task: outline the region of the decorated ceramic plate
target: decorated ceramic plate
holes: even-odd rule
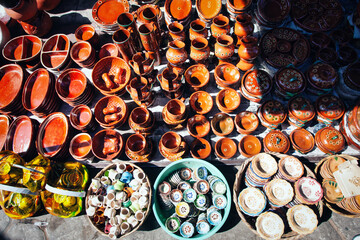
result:
[[[222,4],[221,0],[196,0],[196,8],[199,15],[206,19],[211,19],[218,15],[219,14],[221,10]]]
[[[104,25],[112,25],[117,23],[117,19],[120,14],[124,12],[129,12],[129,4],[127,0],[98,0],[94,5],[92,9],[92,16],[95,21],[99,24]]]

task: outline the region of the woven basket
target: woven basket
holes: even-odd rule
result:
[[[324,198],[325,205],[332,211],[342,216],[350,218],[360,218],[360,215],[351,213],[342,208],[341,208],[335,204],[329,202]],[[320,174],[320,170],[323,164],[334,155],[323,158],[321,161],[318,162],[318,163],[314,171],[316,171],[315,172],[317,179],[322,180],[320,181],[321,183],[323,179],[321,175]],[[358,158],[348,155],[343,154],[341,155],[335,155],[350,161],[353,160],[358,160]]]
[[[256,217],[251,217],[247,215],[242,212],[238,203],[238,197],[241,191],[246,187],[244,179],[247,168],[249,164],[256,156],[247,159],[240,167],[236,176],[234,184],[233,193],[233,200],[235,204],[238,213],[243,222],[246,224],[253,233],[259,236],[258,232],[257,232],[255,227]],[[293,231],[290,231],[283,234],[281,239],[298,239],[303,237],[306,235],[301,235]],[[310,206],[318,216],[318,219],[321,219],[323,212],[323,202],[321,201],[314,206]],[[305,165],[304,166],[305,171],[303,176],[306,176],[316,178],[315,174]],[[276,153],[270,153],[275,159],[288,156],[288,155]]]
[[[145,222],[150,212],[152,200],[152,188],[150,184],[150,182],[147,176],[146,175],[147,182],[149,186],[149,201],[148,205],[143,221],[139,223],[136,227],[129,232],[121,236],[119,239],[121,239],[127,236],[128,236],[138,230],[141,225]],[[116,168],[116,164],[111,164],[100,171],[95,177],[96,178],[101,178],[107,170]],[[90,222],[93,227],[97,230],[97,232],[104,236],[108,237],[108,234],[105,234],[102,229],[98,228],[91,220],[89,216],[87,216],[88,221]],[[122,163],[133,166],[135,170],[136,169],[143,171],[141,168],[134,164],[124,161],[117,161],[117,163]],[[86,198],[85,203],[86,210],[88,207],[88,196],[90,195],[91,191],[90,187],[89,187]]]

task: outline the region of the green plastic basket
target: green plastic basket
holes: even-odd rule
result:
[[[158,202],[157,189],[159,184],[167,178],[174,171],[185,167],[189,168],[206,167],[211,174],[221,178],[226,185],[227,188],[226,195],[228,202],[228,204],[224,210],[223,215],[222,221],[219,225],[215,226],[206,234],[202,235],[197,233],[190,239],[204,239],[208,238],[217,232],[223,225],[227,219],[231,209],[231,191],[226,179],[222,173],[213,165],[205,161],[197,159],[190,158],[186,158],[172,163],[162,170],[156,180],[154,186],[154,194],[153,211],[157,221],[164,231],[168,233],[171,236],[177,239],[189,239],[187,238],[183,238],[181,235],[172,233],[166,229],[165,223],[166,219],[170,216],[173,211],[166,211],[162,209]]]

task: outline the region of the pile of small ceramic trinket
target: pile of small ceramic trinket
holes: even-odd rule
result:
[[[159,201],[162,207],[170,214],[165,223],[166,228],[173,233],[179,233],[182,237],[189,238],[197,234],[203,235],[208,233],[212,227],[222,223],[223,211],[229,203],[225,195],[226,191],[226,185],[219,177],[212,175],[204,166],[192,169],[188,168],[183,168],[173,172],[168,176],[167,181],[163,181],[158,187]]]
[[[109,166],[106,170],[99,173],[96,177],[92,179],[87,198],[87,207],[86,212],[94,226],[103,233],[107,234],[109,238],[114,239],[136,230],[143,222],[148,212],[149,205],[151,201],[151,191],[148,179],[145,173],[139,168],[131,164],[117,163]]]
[[[306,170],[301,162],[296,158],[292,156],[282,156],[278,163],[271,154],[261,153],[254,157],[245,171],[244,178],[246,187],[239,194],[237,203],[241,211],[248,216],[254,219],[256,230],[260,236],[266,239],[278,239],[282,238],[284,233],[292,231],[298,234],[311,234],[317,227],[318,223],[316,206],[322,198],[323,192],[321,186],[314,178],[306,176]],[[291,229],[287,229],[287,224]]]

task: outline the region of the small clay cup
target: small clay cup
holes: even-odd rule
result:
[[[228,135],[233,132],[234,126],[234,122],[233,120],[228,114],[224,113],[216,113],[211,121],[211,128],[215,135],[220,136],[224,136]]]
[[[241,154],[245,157],[249,158],[255,155],[260,153],[262,148],[261,142],[257,137],[250,135],[246,135],[240,140],[239,145],[239,150]]]
[[[102,160],[110,161],[119,156],[124,146],[123,139],[122,135],[118,132],[112,129],[107,128],[96,133],[93,137],[92,142],[92,146],[91,150],[95,156],[96,157]],[[104,154],[103,150],[104,148],[104,143],[105,137],[108,137],[117,139],[118,143],[117,147],[117,151],[108,154]]]
[[[171,99],[164,107],[168,117],[170,121],[175,121],[182,120],[185,115],[186,111],[186,105],[181,100],[175,99]]]
[[[89,131],[94,131],[96,127],[94,116],[91,109],[86,105],[78,105],[72,109],[69,116],[70,122],[72,126],[76,129],[84,132]]]
[[[218,86],[221,87],[229,87],[238,83],[239,83],[240,79],[240,75],[241,76],[239,71],[233,64],[229,63],[223,63],[216,66],[214,73],[215,80]]]
[[[69,151],[72,157],[77,160],[81,161],[88,160],[92,160],[94,156],[91,150],[92,143],[92,139],[90,135],[86,133],[80,133],[73,137],[71,141],[70,142]]]
[[[131,121],[135,124],[141,127],[147,127],[151,122],[151,115],[148,109],[143,107],[138,107],[134,109],[133,109],[131,113],[130,114],[129,121]]]
[[[85,41],[80,41],[75,43],[72,47],[70,51],[70,55],[71,59],[81,67],[86,68],[90,68],[90,69],[95,65],[96,61],[95,51],[91,44],[89,42]]]
[[[177,153],[179,150],[181,145],[182,139],[180,135],[178,133],[169,131],[171,132],[165,132],[167,133],[163,134],[160,140],[160,144],[162,144],[164,151],[168,153]]]
[[[126,144],[127,149],[133,154],[138,156],[142,156],[147,153],[148,147],[148,143],[146,137],[140,134],[133,134],[127,139]]]
[[[251,112],[247,111],[245,111],[237,114],[234,121],[237,131],[241,134],[250,134],[254,132],[257,128],[259,125],[259,120],[256,114],[256,113]]]
[[[196,115],[188,119],[187,125],[187,129],[190,135],[196,138],[199,138],[204,137],[209,134],[210,130],[210,123],[204,115]]]
[[[190,89],[194,91],[198,91],[205,88],[208,84],[210,79],[210,74],[208,70],[205,65],[201,64],[197,64],[190,66],[185,72],[184,76],[187,83],[190,87]]]
[[[211,152],[211,146],[209,142],[206,139],[202,138],[197,138],[191,143],[190,148],[190,153],[192,156],[193,157],[199,159],[205,159],[210,156]]]
[[[218,140],[215,145],[215,152],[218,157],[224,159],[229,159],[233,157],[236,154],[237,150],[237,146],[233,139],[227,138],[222,138]]]

